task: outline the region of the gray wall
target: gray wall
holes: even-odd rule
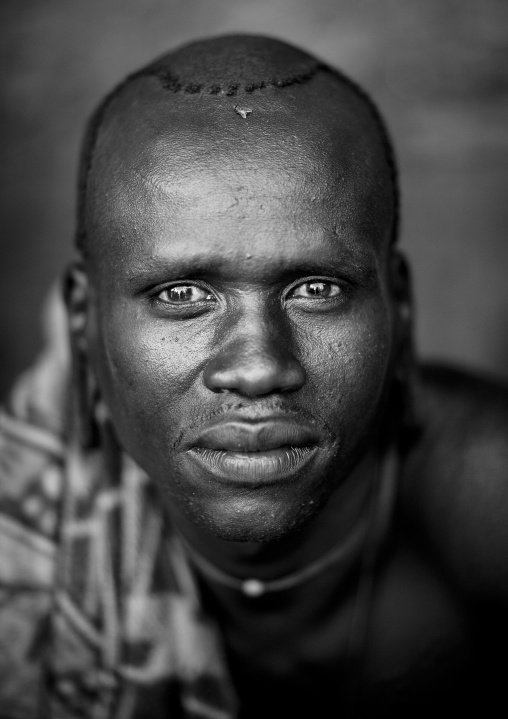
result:
[[[403,245],[413,263],[417,304],[417,344],[421,354],[455,361],[508,378],[508,244],[505,239],[508,217],[508,3],[501,0],[167,0],[4,0],[0,1],[1,97],[0,337],[0,394],[4,394],[16,373],[29,364],[40,344],[39,321],[40,306],[51,282],[72,255],[75,174],[79,141],[85,119],[100,97],[124,75],[175,44],[204,35],[238,31],[270,33],[300,44],[348,72],[372,93],[389,121],[399,151],[403,189]]]

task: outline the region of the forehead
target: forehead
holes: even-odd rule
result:
[[[92,252],[103,256],[114,249],[124,254],[139,251],[139,239],[163,234],[166,241],[185,248],[186,238],[198,232],[203,239],[221,232],[226,243],[244,236],[250,242],[273,231],[278,243],[290,243],[296,234],[308,243],[324,233],[346,241],[368,242],[378,247],[383,246],[391,228],[393,199],[389,173],[380,137],[363,103],[346,89],[324,77],[293,91],[268,88],[249,97],[235,98],[193,95],[175,97],[151,78],[134,82],[114,103],[99,134],[90,171],[86,212],[86,224]],[[178,234],[170,232],[172,226],[178,227]]]

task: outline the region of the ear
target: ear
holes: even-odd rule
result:
[[[410,270],[406,258],[400,250],[392,249],[390,253],[389,262],[389,277],[390,287],[395,309],[396,337],[399,341],[396,345],[409,340],[412,345],[413,323],[412,283]]]
[[[402,433],[406,438],[413,435],[419,424],[417,417],[417,387],[418,383],[417,366],[414,352],[413,329],[413,310],[411,273],[405,257],[399,250],[392,249],[389,260],[389,278],[394,310],[393,373],[394,395],[399,422]]]
[[[86,346],[86,328],[88,317],[89,289],[88,278],[82,261],[76,261],[69,266],[65,272],[64,279],[63,293],[68,315],[71,344],[78,344],[83,350]]]
[[[95,417],[95,410],[98,398],[98,388],[90,365],[87,332],[87,327],[89,318],[90,294],[88,277],[83,262],[75,262],[69,266],[65,274],[63,292],[68,314],[68,323],[71,352],[74,410],[73,414],[80,443],[85,448],[96,446],[98,442],[98,429]]]

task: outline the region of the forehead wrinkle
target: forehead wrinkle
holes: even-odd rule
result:
[[[181,152],[182,144],[177,144],[178,153],[169,151],[175,143],[171,141],[169,150],[167,143],[160,141],[124,158],[117,151],[112,162],[108,162],[103,169],[97,164],[93,186],[90,192],[89,209],[103,216],[110,215],[117,203],[123,212],[125,201],[135,211],[140,194],[151,204],[160,202],[174,206],[176,210],[182,209],[187,205],[196,211],[196,198],[205,199],[211,209],[225,211],[240,201],[254,204],[262,202],[265,207],[279,200],[291,201],[296,197],[301,198],[302,189],[309,184],[309,177],[316,175],[315,171],[310,172],[310,161],[307,174],[301,168],[302,163],[293,163],[290,170],[270,158],[259,161],[251,154],[248,162],[243,162],[234,156],[230,156],[221,149],[204,163],[195,161],[189,154]],[[270,188],[260,193],[259,174],[267,180],[262,187]],[[108,203],[101,202],[108,195]]]
[[[270,133],[254,131],[249,138],[236,138],[225,133],[211,137],[179,130],[170,132],[164,131],[155,138],[151,138],[133,160],[140,175],[166,192],[194,195],[196,185],[207,179],[216,194],[219,187],[247,192],[249,178],[254,178],[261,173],[270,180],[270,188],[265,197],[271,197],[278,188],[281,197],[297,192],[308,183],[309,178],[323,176],[323,167],[328,159],[309,140],[293,136],[291,150],[284,146],[285,134],[276,128],[271,128]],[[346,172],[346,165],[350,164],[345,154],[340,160],[342,172]],[[328,166],[324,172],[329,175],[335,174]]]
[[[231,206],[231,194],[234,195],[234,203],[263,201],[266,206],[281,200],[295,203],[295,209],[299,209],[306,200],[324,200],[330,188],[348,196],[353,207],[370,194],[372,190],[362,176],[358,182],[357,176],[361,162],[353,156],[343,155],[332,163],[328,157],[316,157],[316,153],[300,154],[297,158],[292,154],[281,159],[265,152],[257,159],[253,150],[247,156],[247,160],[241,161],[235,154],[231,155],[222,148],[204,163],[197,162],[186,154],[170,153],[165,143],[156,143],[154,147],[145,148],[134,156],[118,162],[124,176],[111,162],[96,183],[105,189],[112,199],[126,197],[133,201],[141,190],[148,200],[170,201],[182,207],[191,203],[195,210],[196,198],[212,199],[217,210],[217,202],[223,195],[226,199],[225,210]],[[92,194],[102,200],[106,192],[100,191]],[[262,189],[258,181],[261,175],[263,183]],[[163,152],[157,151],[161,144]]]

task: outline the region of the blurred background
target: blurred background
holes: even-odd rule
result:
[[[40,310],[48,288],[72,255],[78,149],[85,120],[102,95],[129,72],[175,45],[201,36],[238,31],[270,34],[296,43],[349,73],[373,95],[387,119],[398,150],[403,192],[402,244],[413,265],[417,314],[417,345],[420,355],[451,361],[508,379],[508,12],[507,0],[269,0],[0,0],[1,131],[0,354],[0,397],[4,395],[16,375],[30,364],[41,343]]]

